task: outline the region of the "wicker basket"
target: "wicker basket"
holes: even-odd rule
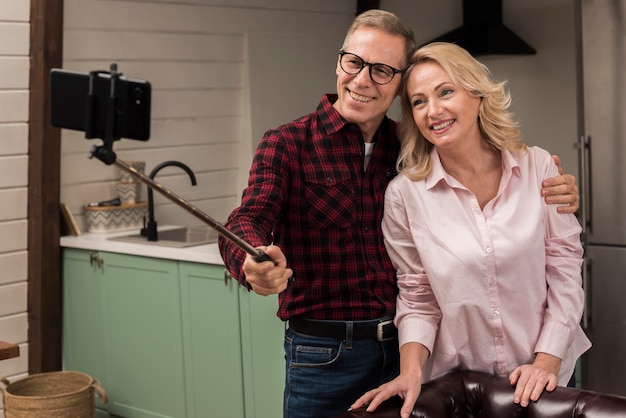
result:
[[[94,389],[98,392],[99,400],[106,404],[107,396],[98,381],[83,373],[67,371],[34,374],[21,380],[10,383],[4,378],[1,382],[6,386],[3,391],[4,397],[5,418],[93,418],[95,414],[95,408]]]

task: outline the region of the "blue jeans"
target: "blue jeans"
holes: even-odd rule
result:
[[[576,382],[577,384],[576,377],[576,369],[575,369],[567,385],[567,387],[576,388]]]
[[[353,402],[366,392],[396,377],[399,372],[399,353],[397,337],[381,343],[375,339],[346,340],[312,337],[296,333],[286,328],[284,345],[286,356],[286,377],[284,397],[283,418],[329,418],[345,412]]]

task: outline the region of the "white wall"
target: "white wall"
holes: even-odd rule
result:
[[[504,24],[538,51],[536,55],[518,56],[486,56],[481,58],[497,79],[508,80],[513,99],[513,109],[521,121],[524,138],[529,145],[538,145],[561,157],[566,173],[577,174],[577,155],[573,145],[577,139],[577,107],[576,58],[574,0],[502,0]],[[457,0],[440,0],[436,2],[393,0],[381,0],[381,7],[396,13],[414,28],[418,44],[425,43],[461,25],[462,21],[462,2]]]
[[[96,69],[108,70],[110,62],[117,62],[120,71],[129,77],[149,80],[153,88],[151,140],[144,142],[123,139],[113,147],[122,160],[146,160],[146,173],[162,161],[173,159],[183,162],[193,169],[199,184],[193,188],[186,174],[178,168],[163,169],[159,174],[157,180],[219,221],[225,221],[230,212],[238,203],[252,153],[263,130],[281,121],[288,121],[311,110],[324,91],[334,89],[334,59],[356,8],[355,2],[326,0],[312,2],[284,0],[264,1],[257,0],[221,1],[202,0],[182,2],[149,0],[139,1],[65,0],[64,68],[84,72]],[[93,142],[85,140],[82,132],[64,130],[62,136],[61,201],[69,205],[84,230],[82,207],[85,203],[113,198],[120,170],[86,156]],[[155,192],[156,217],[158,224],[199,224],[199,220]],[[326,77],[319,77],[321,61],[319,55],[328,59]]]
[[[29,36],[30,0],[0,0],[0,238],[0,340],[20,344],[20,358],[0,361],[0,377],[20,376],[26,373],[28,368],[27,321],[27,219],[28,126]],[[0,416],[3,416],[2,398],[0,400]]]

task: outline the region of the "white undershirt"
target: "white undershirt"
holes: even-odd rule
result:
[[[364,142],[365,146],[364,165],[364,171],[365,171],[368,165],[370,158],[372,154],[375,143],[373,142]]]

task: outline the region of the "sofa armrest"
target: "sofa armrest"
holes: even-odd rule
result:
[[[422,390],[411,415],[414,418],[460,418],[466,416],[465,403],[465,389],[462,381],[457,373],[451,373],[422,385]],[[355,418],[359,417],[376,418],[399,418],[403,400],[398,397],[393,397],[380,405],[374,413],[368,413],[362,408],[345,413],[335,418]]]
[[[626,418],[626,398],[618,396],[565,387],[557,387],[553,392],[544,392],[538,401],[531,402],[527,409],[513,403],[514,389],[506,378],[472,371],[455,371],[423,385],[422,390],[411,416],[415,418],[464,418],[474,416],[479,412],[482,418],[495,418],[523,416],[529,418]],[[403,399],[396,397],[384,402],[374,413],[367,413],[363,408],[343,414],[335,418],[398,418]]]

